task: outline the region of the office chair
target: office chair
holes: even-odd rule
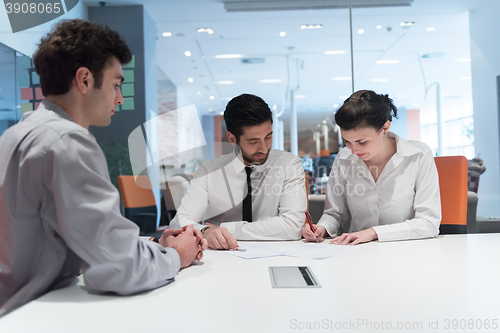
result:
[[[468,193],[468,166],[467,159],[463,156],[447,156],[443,157],[435,157],[435,161],[439,177],[439,181],[441,200],[442,219],[440,227],[440,234],[463,234],[467,233],[467,215]]]
[[[149,177],[145,176],[138,176],[136,181],[135,176],[118,176],[117,179],[120,192],[124,208],[124,216],[139,226],[141,236],[150,235],[156,235],[157,212],[157,208],[154,196],[151,187],[151,183]]]
[[[187,190],[192,177],[188,175],[182,174],[180,175],[175,175],[165,181],[165,189],[162,189],[164,201],[165,208],[165,212],[168,217],[168,224],[175,217],[177,208],[180,206],[181,201]]]

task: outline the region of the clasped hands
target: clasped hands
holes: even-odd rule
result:
[[[378,239],[378,236],[373,228],[369,228],[364,230],[352,233],[343,233],[342,235],[332,239],[329,243],[339,245],[355,245],[367,242]],[[313,233],[308,223],[303,226],[303,235],[306,240],[310,242],[315,242],[317,236],[318,241],[322,242],[326,233],[326,229],[322,226],[318,225],[315,226],[315,232]]]
[[[181,268],[188,267],[195,260],[200,261],[203,257],[203,251],[207,249],[208,244],[206,239],[203,236],[200,230],[196,229],[191,224],[178,229],[165,229],[158,243],[164,247],[171,247],[175,249],[179,255],[181,264]]]

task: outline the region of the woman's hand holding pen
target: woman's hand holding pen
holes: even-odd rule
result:
[[[302,232],[305,239],[309,242],[316,242],[316,237],[320,243],[324,240],[324,236],[326,232],[326,230],[323,226],[317,225],[315,227],[315,232],[312,231],[310,225],[306,223],[303,228]]]

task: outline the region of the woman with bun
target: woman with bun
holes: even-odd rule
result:
[[[354,245],[374,240],[385,241],[404,240],[437,237],[441,218],[441,209],[438,176],[432,152],[426,144],[418,141],[407,141],[389,131],[393,117],[397,118],[397,109],[388,95],[383,95],[367,90],[361,90],[350,96],[335,114],[335,121],[340,128],[340,133],[346,147],[341,150],[334,161],[329,178],[324,212],[313,233],[308,224],[303,227],[303,234],[307,241],[323,240],[326,236],[334,236],[330,243],[345,245]],[[349,211],[352,217],[350,227],[341,235],[336,237],[340,228],[345,229]]]

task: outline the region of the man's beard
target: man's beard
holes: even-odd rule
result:
[[[248,163],[256,165],[260,165],[264,164],[267,160],[271,149],[270,149],[265,153],[266,155],[264,158],[260,159],[255,156],[260,154],[261,153],[257,153],[252,155],[248,155],[244,153],[242,149],[238,146],[238,147],[242,154],[243,160]]]

